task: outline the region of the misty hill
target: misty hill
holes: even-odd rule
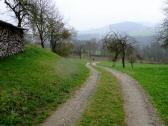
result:
[[[154,38],[152,37],[155,36],[156,30],[154,27],[150,27],[139,23],[131,22],[121,22],[123,23],[119,23],[110,25],[100,28],[84,31],[79,32],[78,37],[78,39],[84,40],[88,40],[94,38],[101,39],[104,35],[110,31],[112,31],[120,33],[126,33],[135,38],[136,38],[136,39],[140,44],[141,45],[147,44],[152,42]]]

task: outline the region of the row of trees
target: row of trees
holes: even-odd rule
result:
[[[162,44],[164,43],[160,43],[157,41],[158,42],[154,42],[148,45],[141,47],[137,48],[137,51],[141,57],[142,57],[145,62],[152,63],[168,63],[168,56],[167,58],[168,54],[168,49],[162,47]]]
[[[74,46],[73,53],[74,55],[78,55],[81,60],[84,55],[85,55],[89,57],[91,59],[92,59],[92,55],[96,55],[96,53],[98,49],[99,45],[98,46],[98,41],[96,39],[93,39],[89,40],[74,40],[74,44],[73,42]]]
[[[109,56],[113,58],[113,60],[112,58],[114,65],[113,63],[114,67],[116,62],[120,57],[122,59],[123,69],[125,66],[125,60],[128,59],[133,67],[133,63],[135,62],[135,59],[137,55],[135,47],[134,48],[135,41],[133,38],[127,35],[123,35],[118,33],[116,33],[111,32],[107,34],[102,40],[98,41],[95,39],[79,41],[79,40],[74,43],[74,49],[73,53],[77,55],[81,58],[82,58],[82,55],[87,55],[90,59],[94,59],[95,58],[91,56],[100,56],[104,57],[105,56]]]
[[[104,57],[112,59],[113,63],[113,66],[115,66],[115,64],[118,60],[122,59],[123,65],[124,68],[125,66],[125,60],[126,60],[131,63],[131,64],[133,68],[133,63],[136,61],[143,63],[168,63],[168,56],[167,58],[168,53],[168,49],[164,48],[166,47],[163,48],[163,42],[155,41],[146,45],[140,46],[138,46],[138,42],[136,43],[135,39],[127,35],[116,33],[111,32],[109,33],[102,38],[104,39],[97,41],[99,40],[94,39],[88,40],[77,40],[73,43],[74,45],[74,47],[73,54],[77,55],[81,58],[85,56],[90,57],[88,58],[92,59],[96,56],[101,58]]]
[[[163,23],[158,36],[156,38],[154,42],[149,45],[139,47],[136,45],[135,44],[135,40],[132,38],[130,36],[117,33],[113,33],[111,32],[106,35],[98,44],[97,42],[97,49],[95,49],[101,52],[98,54],[105,56],[112,55],[114,64],[115,66],[115,63],[120,57],[122,60],[123,67],[125,67],[125,59],[127,59],[131,64],[132,66],[132,68],[136,58],[137,59],[143,61],[157,63],[167,63],[168,61],[167,55],[168,55],[168,13],[168,8],[166,5],[165,9],[165,13],[166,17]],[[80,49],[81,51],[82,47],[80,44]]]
[[[61,55],[67,55],[70,50],[72,46],[71,42],[70,41],[71,35],[71,31],[67,28],[66,27],[64,21],[63,23],[63,18],[60,14],[54,3],[54,1],[50,0],[4,0],[4,1],[7,6],[15,15],[15,17],[18,21],[18,27],[22,27],[21,28],[25,27],[30,30],[28,31],[39,37],[40,43],[43,48],[45,47],[46,40],[47,42],[49,40],[52,51]]]
[[[63,23],[63,18],[60,14],[54,3],[54,1],[50,0],[3,0],[7,6],[15,15],[15,17],[18,21],[18,27],[27,28],[30,32],[39,37],[40,43],[43,48],[45,47],[45,43],[49,41],[50,45],[52,51],[61,55],[64,56],[68,55],[73,49],[73,53],[77,54],[81,59],[83,54],[87,54],[91,60],[92,55],[99,54],[104,56],[109,54],[112,55],[114,64],[120,57],[122,60],[123,67],[125,67],[125,59],[129,60],[133,67],[134,62],[137,57],[144,57],[145,60],[151,60],[160,62],[163,56],[163,61],[166,54],[167,56],[167,51],[160,46],[167,48],[168,46],[168,9],[165,9],[166,14],[167,18],[165,19],[157,41],[149,46],[144,47],[140,49],[135,48],[135,40],[131,37],[125,34],[122,34],[110,32],[99,42],[95,39],[84,41],[76,41],[73,43],[71,42],[72,30],[67,29],[64,22]]]
[[[168,1],[166,4],[165,10],[164,8],[166,18],[164,20],[158,36],[156,38],[154,42],[149,45],[148,45],[141,47],[136,47],[134,46],[135,40],[132,38],[126,35],[123,35],[115,33],[111,33],[107,34],[103,40],[103,44],[104,43],[106,48],[113,54],[113,62],[115,63],[120,55],[123,65],[123,67],[125,67],[125,63],[124,62],[126,56],[127,58],[131,63],[133,66],[133,63],[137,58],[148,62],[159,63],[167,63],[168,61],[167,55],[168,55],[168,15]]]
[[[154,42],[149,45],[148,45],[141,47],[137,47],[135,44],[135,40],[131,37],[127,35],[116,33],[109,32],[100,42],[95,43],[91,40],[90,39],[91,46],[94,43],[94,44],[96,48],[96,49],[92,47],[92,48],[94,51],[99,51],[99,55],[107,56],[112,55],[114,64],[115,66],[115,63],[120,57],[122,60],[123,67],[125,67],[125,59],[127,59],[131,64],[133,68],[133,63],[134,63],[136,59],[147,62],[160,63],[167,63],[168,61],[167,55],[168,55],[168,12],[168,8],[166,7],[165,11],[166,17],[163,23],[158,36],[157,37]],[[81,58],[81,56],[84,51],[82,51],[85,45],[77,43],[76,49]],[[90,53],[93,55],[95,53]]]

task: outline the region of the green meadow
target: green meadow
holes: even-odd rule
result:
[[[122,72],[124,72],[130,75],[138,81],[139,83],[145,90],[150,96],[152,102],[159,112],[166,125],[168,125],[168,65],[160,64],[141,64],[137,63],[134,65],[134,69],[132,69],[130,64],[127,63],[125,69],[122,68],[122,64],[121,63],[117,63],[115,67],[112,67],[112,62],[106,61],[99,63],[99,65],[100,65],[114,69],[116,69]]]

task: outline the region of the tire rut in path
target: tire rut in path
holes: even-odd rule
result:
[[[163,122],[162,122],[157,113],[155,108],[154,108],[150,102],[149,98],[143,89],[138,83],[138,82],[131,77],[124,73],[118,72],[120,71],[113,70],[109,68],[103,67],[105,69],[113,74],[120,82],[121,87],[122,89],[124,100],[124,108],[126,116],[126,122],[127,126],[164,126]]]
[[[99,73],[93,68],[88,64],[87,63],[87,67],[91,70],[91,75],[87,81],[85,83],[80,90],[76,91],[75,95],[70,99],[54,113],[42,124],[40,125],[43,126],[74,126],[76,122],[80,118],[86,107],[89,99],[90,97],[95,91],[98,79],[99,79]]]

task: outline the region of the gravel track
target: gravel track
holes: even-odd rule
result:
[[[126,118],[126,125],[129,126],[164,126],[163,122],[160,119],[156,110],[149,100],[149,97],[142,87],[138,84],[138,82],[131,77],[126,74],[109,68],[103,67],[106,70],[112,73],[119,81],[122,89],[124,101],[124,107]],[[76,91],[75,95],[70,99],[63,105],[57,109],[58,110],[52,114],[41,126],[74,126],[76,123],[80,118],[85,110],[85,109],[90,98],[95,92],[96,88],[96,86],[100,77],[99,78],[99,73],[92,67],[88,64],[87,63],[87,67],[91,70],[91,74],[89,78],[85,83],[80,90]],[[94,66],[97,63],[93,63]]]
[[[96,88],[97,82],[99,78],[99,73],[92,67],[88,64],[87,63],[87,67],[91,70],[91,74],[89,78],[85,83],[81,89],[77,91],[76,92],[74,96],[65,103],[65,104],[58,108],[58,110],[51,115],[41,126],[74,126],[77,121],[79,120],[82,114],[87,106],[88,101],[90,98],[94,93]]]
[[[145,92],[142,87],[138,84],[138,82],[131,77],[124,73],[122,73],[118,71],[103,67],[105,69],[113,74],[120,82],[121,87],[122,89],[124,100],[124,108],[126,116],[126,122],[127,126],[164,126],[163,123],[159,117],[156,110],[150,102],[149,97]]]

